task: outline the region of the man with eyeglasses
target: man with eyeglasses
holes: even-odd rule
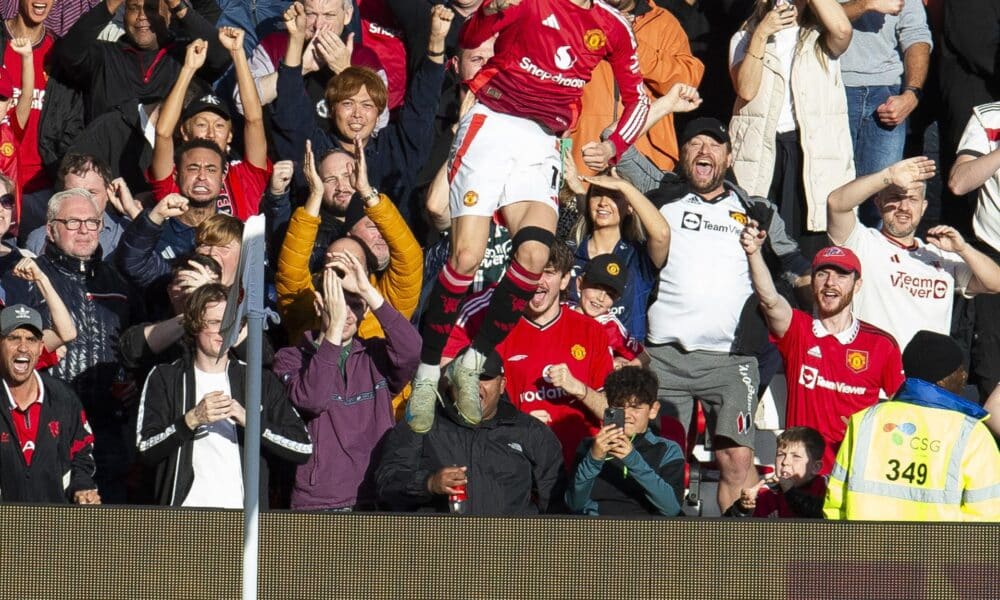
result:
[[[99,231],[99,242],[105,258],[109,259],[113,257],[125,228],[142,209],[141,205],[134,199],[128,186],[123,179],[113,177],[110,166],[101,159],[91,155],[76,153],[67,153],[60,163],[57,178],[57,189],[83,188],[91,193],[103,216],[103,222]],[[24,247],[37,255],[42,255],[48,236],[48,228],[43,225],[28,233]]]
[[[918,330],[928,330],[946,335],[950,333],[954,295],[961,294],[968,298],[977,294],[1000,292],[1000,265],[966,242],[955,228],[943,224],[927,230],[927,243],[915,236],[927,206],[925,181],[934,175],[935,163],[926,157],[920,156],[898,162],[875,173],[858,178],[833,191],[828,198],[827,208],[829,237],[834,243],[849,248],[857,255],[865,269],[868,283],[855,296],[854,310],[856,317],[891,333],[900,347],[906,347]],[[883,224],[877,229],[860,225],[854,209],[873,195]]]
[[[97,482],[105,502],[120,503],[125,501],[125,479],[129,454],[125,429],[130,396],[124,392],[128,387],[124,372],[120,370],[119,334],[132,323],[141,321],[143,310],[141,298],[110,262],[105,260],[99,245],[99,233],[103,225],[103,215],[90,192],[80,187],[56,193],[49,201],[47,212],[47,241],[44,252],[37,262],[68,309],[77,327],[78,337],[68,344],[65,357],[50,369],[49,374],[67,382],[78,395],[90,419],[96,440]],[[48,322],[52,318],[36,284],[7,276],[2,283],[8,305],[22,303],[37,309]]]

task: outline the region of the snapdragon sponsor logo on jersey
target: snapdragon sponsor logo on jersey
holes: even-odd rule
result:
[[[386,28],[380,25],[370,22],[368,24],[368,30],[371,34],[394,38],[400,38],[401,36],[397,30]]]
[[[681,224],[682,229],[686,229],[694,231],[708,231],[738,235],[742,232],[743,226],[730,212],[732,222],[718,223],[699,213],[689,211],[685,211],[682,217]]]
[[[948,297],[948,283],[946,280],[929,277],[919,277],[911,275],[901,271],[895,273],[890,275],[890,282],[892,286],[906,291],[916,298],[942,299]]]
[[[820,374],[818,369],[814,367],[803,365],[801,368],[798,383],[808,389],[822,388],[840,393],[855,395],[866,395],[866,388],[863,386],[854,386],[839,382],[831,381],[825,378]]]
[[[584,79],[566,77],[561,74],[553,74],[537,66],[527,57],[522,57],[519,64],[520,68],[529,74],[542,81],[549,81],[567,87],[579,89],[585,85]],[[560,65],[560,59],[557,51],[556,60],[556,66]]]

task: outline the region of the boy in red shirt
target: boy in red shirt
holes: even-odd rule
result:
[[[822,459],[826,444],[819,432],[809,427],[793,427],[785,431],[778,437],[777,446],[775,478],[761,481],[753,488],[741,490],[740,498],[725,512],[725,516],[738,517],[779,518],[822,518],[822,509],[827,486],[826,477],[819,475],[823,463]]]
[[[649,358],[642,343],[631,335],[618,318],[611,312],[611,308],[624,291],[627,276],[626,267],[614,254],[605,254],[594,257],[587,265],[585,270],[577,280],[579,302],[573,309],[598,321],[608,335],[608,341],[614,360],[615,369],[630,366],[646,367],[649,363]]]

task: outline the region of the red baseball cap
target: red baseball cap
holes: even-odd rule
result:
[[[13,95],[13,85],[9,74],[6,68],[0,66],[0,96],[4,99],[10,99]]]
[[[857,273],[858,277],[861,277],[861,265],[859,259],[850,249],[839,246],[830,246],[819,251],[815,256],[812,263],[812,271],[814,272],[823,267],[833,267],[847,273],[852,272]]]

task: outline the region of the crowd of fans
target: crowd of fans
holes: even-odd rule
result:
[[[1000,521],[1000,409],[1000,6],[993,0],[277,0],[243,3],[188,0],[4,0],[0,81],[0,371],[7,400],[0,415],[0,502],[242,507],[247,331],[224,350],[224,316],[239,270],[244,221],[258,214],[265,219],[268,304],[281,318],[266,331],[263,353],[261,498],[269,507],[317,511],[382,510],[489,514],[680,515],[685,504],[685,473],[699,412],[719,476],[717,503],[726,516]],[[773,470],[755,460],[760,398],[779,372],[787,389]]]

